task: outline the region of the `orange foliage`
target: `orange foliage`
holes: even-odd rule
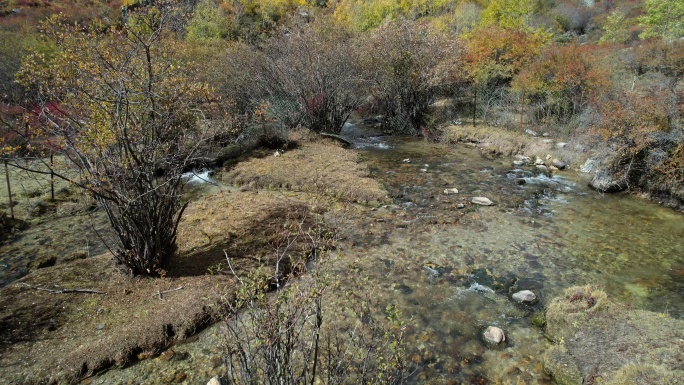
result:
[[[512,83],[513,88],[526,91],[543,99],[547,107],[547,116],[551,114],[558,119],[571,118],[581,111],[587,104],[591,96],[600,90],[610,86],[610,70],[604,61],[602,48],[594,45],[581,45],[574,44],[566,46],[549,45],[534,62],[522,70],[515,78]]]
[[[483,84],[494,82],[509,82],[515,74],[519,72],[539,54],[548,41],[548,35],[542,32],[529,32],[522,29],[505,29],[495,26],[492,26],[476,30],[466,36],[466,46],[465,67],[472,78],[477,82]]]

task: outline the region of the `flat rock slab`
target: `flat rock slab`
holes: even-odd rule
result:
[[[479,205],[486,206],[490,206],[494,204],[491,200],[485,197],[473,197],[472,199],[472,203]]]

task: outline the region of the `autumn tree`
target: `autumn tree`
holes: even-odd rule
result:
[[[602,88],[610,86],[610,69],[604,64],[601,50],[595,46],[570,44],[566,46],[548,46],[535,61],[524,67],[514,78],[512,82],[513,90],[525,91],[530,99],[535,99],[540,103],[537,111],[538,117],[548,123],[555,122],[568,122],[586,109],[592,96]]]
[[[640,36],[643,38],[656,37],[660,37],[667,41],[673,41],[684,36],[684,0],[646,0],[645,5],[646,15],[639,20],[645,28],[643,32]]]
[[[23,85],[36,85],[41,104],[27,117],[33,122],[31,140],[33,146],[58,153],[66,160],[63,168],[52,168],[57,174],[93,196],[106,214],[118,238],[118,247],[113,250],[115,258],[132,274],[160,275],[165,263],[176,251],[177,226],[187,204],[180,195],[185,182],[181,175],[190,167],[204,161],[203,152],[220,126],[211,123],[213,100],[211,90],[207,85],[195,82],[195,71],[189,64],[177,61],[176,51],[182,49],[168,30],[175,14],[170,4],[159,2],[157,6],[129,14],[129,21],[123,28],[103,34],[60,23],[59,18],[52,18],[44,26],[44,33],[57,45],[57,51],[50,60],[39,54],[28,56],[18,76]],[[80,175],[75,177],[65,167],[75,167]]]
[[[550,35],[542,30],[530,31],[520,28],[508,29],[494,25],[486,27],[481,27],[464,34],[465,44],[464,69],[474,88],[475,106],[484,105],[485,117],[490,106],[506,95],[513,77],[534,60],[542,51],[550,39]]]

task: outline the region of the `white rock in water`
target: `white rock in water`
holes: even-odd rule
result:
[[[486,341],[487,341],[494,344],[498,344],[505,340],[505,336],[504,331],[500,328],[493,326],[489,326],[484,333],[484,337]]]
[[[565,142],[558,142],[556,145],[556,147],[560,149],[564,149],[567,145],[567,143]]]
[[[489,199],[485,197],[476,197],[472,198],[472,203],[479,205],[488,206],[494,205],[493,204],[493,202]]]
[[[402,162],[405,163],[411,163],[411,159],[409,158],[405,158],[407,159],[403,159]]]
[[[544,171],[548,170],[547,166],[546,166],[542,164],[543,165],[536,165],[536,168]]]
[[[522,303],[530,303],[534,302],[537,298],[535,294],[532,291],[528,290],[523,290],[513,294],[512,297],[515,301]]]
[[[525,162],[521,160],[515,160],[517,161],[513,161],[513,165],[518,167],[521,166],[525,165]]]
[[[276,150],[274,154],[275,157],[280,157],[282,153],[280,150]]]
[[[214,376],[216,377],[211,378],[207,384],[208,385],[221,385],[221,383],[218,377],[219,376]]]
[[[537,157],[535,160],[534,164],[537,165],[544,165],[545,163],[541,158]]]
[[[458,194],[458,189],[456,188],[448,188],[444,190],[444,194],[448,195],[451,194]]]

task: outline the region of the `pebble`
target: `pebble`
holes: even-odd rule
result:
[[[458,203],[456,207],[457,209],[461,209],[465,208],[465,205],[463,203],[459,203],[459,205]]]
[[[493,326],[489,326],[484,333],[484,336],[485,340],[491,343],[498,344],[505,340],[505,336],[504,331],[500,328]]]
[[[221,383],[218,377],[219,376],[214,376],[216,377],[211,378],[207,384],[208,385],[221,385]]]
[[[521,166],[525,165],[525,162],[521,160],[515,160],[514,162],[513,160],[513,165],[518,167]]]
[[[409,158],[405,158],[407,159],[403,159],[402,162],[405,163],[411,163],[411,159]]]
[[[172,349],[169,349],[163,352],[159,355],[159,359],[163,361],[169,361],[174,357],[175,353]]]
[[[448,189],[444,189],[444,194],[448,195],[451,194],[458,194],[458,192],[459,192],[457,188],[446,188]]]

